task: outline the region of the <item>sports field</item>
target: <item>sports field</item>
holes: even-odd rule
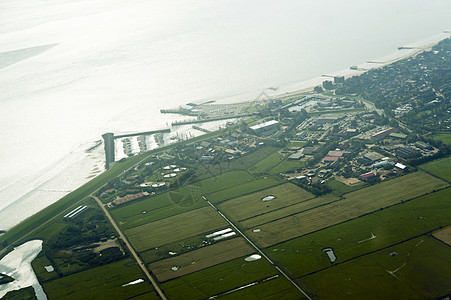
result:
[[[304,201],[308,199],[314,198],[314,195],[290,183],[286,183],[281,185],[280,185],[243,196],[229,200],[220,204],[219,208],[229,216],[233,220],[238,221],[247,218],[266,213],[275,210]],[[263,198],[268,196],[274,196],[275,198],[269,201],[262,201]]]
[[[149,267],[156,276],[160,282],[162,282],[191,273],[240,257],[254,253],[254,249],[246,243],[244,239],[237,237],[229,240],[221,241],[211,245],[183,254],[155,262],[149,265]],[[173,267],[179,268],[176,271],[172,270]]]
[[[126,234],[133,246],[138,252],[144,251],[148,249],[200,234],[206,232],[225,227],[229,224],[225,220],[218,215],[211,207],[206,207],[180,214],[133,228],[125,231]]]

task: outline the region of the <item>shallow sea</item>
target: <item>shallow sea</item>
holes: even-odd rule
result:
[[[322,74],[348,74],[350,65],[367,66],[366,61],[382,58],[388,61],[395,56],[408,54],[408,50],[396,51],[397,47],[421,45],[449,36],[442,31],[451,29],[451,2],[447,0],[382,0],[256,1],[220,0],[216,1],[108,0],[3,0],[0,7],[0,229],[7,229],[50,204],[103,170],[103,155],[102,148],[88,154],[84,151],[105,132],[111,131],[116,133],[164,128],[177,117],[159,114],[159,109],[175,107],[192,101],[209,100],[228,101],[251,100],[264,91],[270,95],[275,93],[269,87],[279,87],[278,94],[320,82]],[[32,48],[47,45],[52,47]]]

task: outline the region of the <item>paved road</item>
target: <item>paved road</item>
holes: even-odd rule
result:
[[[263,257],[281,273],[287,280],[291,282],[293,286],[303,294],[307,299],[312,300],[312,298],[303,290],[282,270],[276,265],[273,262],[269,257],[265,255],[261,249],[255,244],[242,232],[218,209],[204,196],[201,197],[223,218],[228,222],[231,227],[239,234]]]
[[[158,294],[163,300],[167,300],[167,299],[163,292],[156,281],[148,271],[143,263],[125,236],[117,225],[113,218],[111,216],[106,208],[99,198],[98,198],[93,195],[91,195],[97,202],[101,208],[102,208],[106,215],[109,220],[118,233],[120,237],[126,245],[130,252],[133,256],[147,277],[154,287]]]

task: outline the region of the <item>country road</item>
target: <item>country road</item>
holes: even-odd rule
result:
[[[137,262],[140,267],[154,287],[158,294],[163,300],[167,300],[167,298],[159,286],[157,282],[148,271],[144,264],[139,257],[136,252],[131,245],[114,220],[109,213],[105,206],[100,200],[99,198],[91,194],[91,197],[96,200],[98,204],[103,210],[109,220],[115,229],[118,233],[120,237],[123,241]]]

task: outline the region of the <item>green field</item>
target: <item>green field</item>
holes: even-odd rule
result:
[[[234,186],[244,184],[254,179],[252,175],[244,171],[232,171],[201,181],[172,190],[154,197],[147,198],[143,200],[128,204],[118,208],[111,210],[111,214],[120,225],[125,230],[151,222],[172,216],[206,206],[206,202],[200,197],[204,194],[210,193],[224,186],[233,188]]]
[[[308,199],[314,198],[314,195],[290,183],[287,183],[280,185],[243,196],[229,200],[220,204],[218,207],[223,211],[233,220],[239,221],[253,216],[262,214],[304,201]],[[277,197],[274,199],[266,202],[261,199],[269,195]]]
[[[285,173],[285,172],[294,170],[299,169],[305,166],[305,160],[293,160],[285,159],[285,160],[281,162],[274,167],[269,170],[270,173],[273,174]]]
[[[268,223],[275,220],[283,218],[287,216],[292,215],[320,206],[336,201],[340,199],[339,197],[331,194],[324,196],[308,199],[296,204],[292,205],[279,209],[263,214],[254,216],[240,221],[241,226],[246,229],[257,227],[262,224]]]
[[[162,284],[162,286],[169,298],[175,300],[179,299],[183,300],[188,299],[204,299],[213,296],[222,292],[234,289],[249,283],[263,279],[277,274],[276,270],[272,268],[266,260],[262,259],[255,261],[247,262],[242,258],[239,258],[187,275],[169,281]]]
[[[432,138],[435,140],[439,140],[448,145],[451,145],[451,134],[437,134],[432,136]]]
[[[450,182],[451,180],[451,157],[446,157],[448,158],[444,158],[432,161],[421,165],[420,168],[430,173],[446,180]]]
[[[251,246],[247,244],[243,238],[234,238],[227,240],[218,242],[198,249],[190,252],[155,262],[149,265],[149,267],[156,276],[160,282],[188,274],[240,257],[254,253],[255,251]],[[179,268],[177,271],[173,271],[171,268],[175,266]]]
[[[265,282],[259,283],[250,287],[245,288],[220,297],[220,299],[228,299],[232,300],[236,299],[257,300],[265,299],[269,300],[274,299],[294,300],[303,299],[307,299],[287,280],[280,276],[279,277]]]
[[[362,182],[362,183],[350,186],[347,185],[335,179],[333,179],[327,181],[327,186],[328,186],[332,189],[335,194],[340,195],[351,192],[353,191],[364,187],[368,185],[366,184]]]
[[[202,208],[177,215],[157,221],[146,224],[124,231],[134,248],[139,252],[155,247],[187,238],[206,232],[213,231],[221,228],[226,228],[228,224],[225,220],[218,215],[217,212],[210,207]]]
[[[450,293],[449,279],[451,275],[451,248],[427,236],[417,238],[383,250],[356,259],[330,268],[302,279],[320,299],[366,299],[368,295],[374,295],[373,299],[436,299]],[[389,253],[397,253],[391,257]],[[333,283],[333,290],[329,287]]]
[[[274,177],[268,177],[261,178],[256,180],[232,187],[224,189],[208,194],[207,195],[208,199],[213,203],[217,203],[226,200],[234,198],[243,195],[255,192],[261,190],[283,183],[283,181]]]
[[[254,166],[249,169],[249,171],[255,174],[261,173],[265,173],[270,169],[277,165],[278,164],[283,160],[284,156],[278,152],[274,152],[274,153],[270,155],[254,165]]]
[[[423,195],[434,190],[442,188],[448,185],[447,183],[423,172],[416,172],[377,185],[362,189],[346,194],[344,199],[284,218],[259,226],[261,232],[256,233],[251,230],[247,231],[248,236],[262,246],[265,247],[330,226],[400,202]]]
[[[329,247],[333,248],[337,259],[336,264],[349,260],[366,253],[372,252],[416,236],[419,236],[451,224],[451,204],[449,200],[451,196],[451,187],[447,189],[420,197],[362,217],[352,220],[278,244],[267,249],[267,254],[273,259],[286,266],[297,278],[319,270],[331,267],[331,263],[322,249]],[[370,239],[373,233],[377,238]]]
[[[48,282],[43,284],[43,288],[49,299],[119,299],[132,298],[141,295],[145,295],[146,299],[159,299],[148,280],[142,283],[125,287],[122,287],[122,285],[138,279],[144,279],[145,277],[141,270],[132,259],[127,259],[78,273]]]

